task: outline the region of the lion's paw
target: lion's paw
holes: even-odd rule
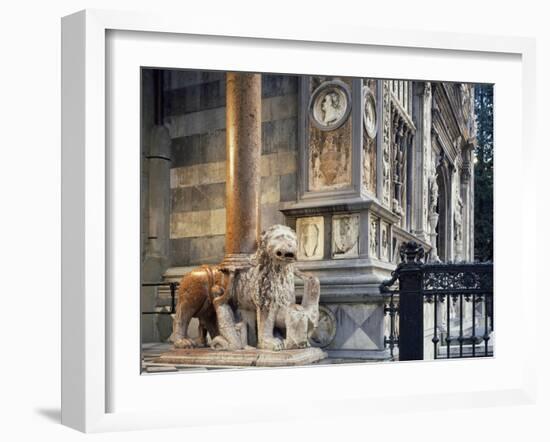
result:
[[[193,340],[186,338],[179,338],[174,341],[174,346],[177,348],[184,348],[182,349],[189,348],[193,348],[195,345],[193,341]]]
[[[279,351],[283,349],[283,341],[280,339],[276,338],[272,337],[274,338],[264,338],[260,344],[259,344],[258,348],[268,350]]]
[[[210,345],[212,349],[217,350],[229,350],[230,346],[227,340],[223,336],[219,335],[212,339],[212,340]]]

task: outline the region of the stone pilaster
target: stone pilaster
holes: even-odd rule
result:
[[[461,190],[464,207],[463,233],[464,237],[464,259],[470,261],[474,259],[473,231],[474,227],[473,222],[473,167],[472,152],[475,144],[471,141],[467,141],[464,145],[462,150],[463,162],[461,173]]]
[[[419,111],[419,116],[421,116],[421,130],[417,130],[417,150],[418,154],[417,166],[415,170],[416,177],[421,177],[418,180],[418,187],[416,193],[416,212],[415,234],[427,242],[430,240],[429,197],[430,179],[435,179],[435,171],[433,166],[432,153],[432,136],[431,132],[432,126],[432,94],[430,82],[419,83],[417,100]]]

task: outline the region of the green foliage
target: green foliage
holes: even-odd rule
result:
[[[476,161],[474,169],[474,236],[475,240],[474,249],[475,259],[480,261],[493,260],[493,85],[481,84],[475,86],[475,112],[477,124],[477,146],[475,150]]]

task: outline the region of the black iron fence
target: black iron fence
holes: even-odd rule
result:
[[[389,296],[385,308],[385,313],[389,318],[389,332],[385,337],[385,343],[394,358],[398,352],[398,360],[413,360],[447,358],[484,357],[493,355],[493,335],[494,329],[493,306],[493,263],[424,263],[424,251],[421,245],[414,242],[409,242],[402,245],[400,250],[401,262],[392,274],[392,278],[381,285],[381,291]]]

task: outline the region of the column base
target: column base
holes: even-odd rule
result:
[[[327,354],[320,349],[313,347],[309,348],[277,351],[261,350],[254,348],[231,351],[219,351],[208,348],[176,349],[162,354],[153,362],[158,363],[168,363],[180,366],[223,367],[278,367],[308,365],[319,361],[326,358]]]
[[[227,254],[224,259],[220,265],[223,267],[232,267],[236,269],[242,269],[251,267],[255,265],[256,263],[254,254],[247,254],[241,253],[243,254]]]

